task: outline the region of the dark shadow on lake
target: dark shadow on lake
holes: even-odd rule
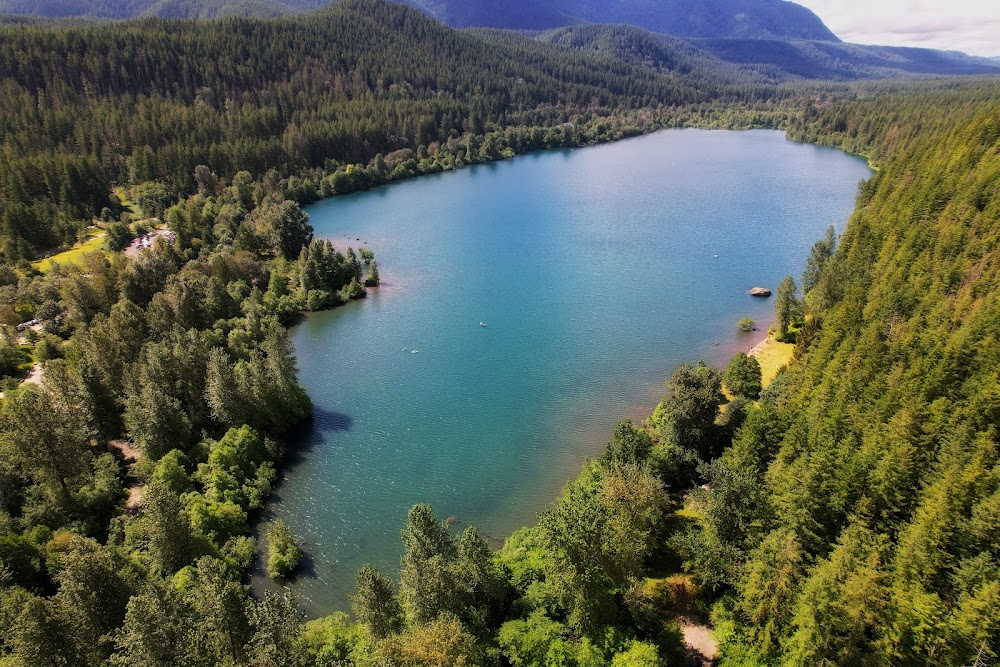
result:
[[[303,555],[297,568],[294,573],[294,577],[299,577],[316,578],[316,561],[309,551],[309,545],[301,545],[303,548]]]
[[[325,432],[342,431],[350,430],[353,424],[353,419],[348,415],[325,409],[318,406],[314,406],[312,420],[315,427]]]
[[[294,314],[286,324],[286,328],[291,328],[305,321],[307,316],[306,313],[300,311]]]
[[[283,467],[286,472],[290,472],[300,465],[305,462],[308,453],[318,444],[322,442],[324,434],[349,431],[352,427],[354,421],[351,416],[321,407],[314,404],[311,417],[305,420],[286,433],[284,438],[287,444],[287,453]],[[280,481],[269,502],[273,502],[279,499]]]

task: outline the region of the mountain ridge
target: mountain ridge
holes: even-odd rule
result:
[[[710,72],[725,79],[774,83],[807,79],[841,81],[868,79],[991,74],[1000,73],[1000,58],[979,58],[956,51],[852,44],[840,41],[810,10],[785,0],[649,0],[619,0],[602,7],[594,0],[545,0],[535,3],[524,0],[391,0],[452,27],[527,31],[542,41],[568,48],[604,51],[633,64],[645,65],[659,71],[674,71],[673,65],[683,60],[679,71]],[[101,21],[134,18],[198,19],[236,17],[274,18],[317,11],[351,3],[341,0],[124,0],[0,0],[0,24]],[[782,29],[784,17],[797,15],[811,17],[802,29]],[[708,26],[706,15],[715,15],[715,23]],[[795,37],[795,34],[819,35],[815,38]],[[737,10],[756,7],[756,13]]]
[[[598,0],[477,0],[399,0],[455,27],[487,27],[524,30],[546,30],[580,23],[621,24],[633,25],[650,31],[691,38],[725,37],[747,39],[810,39],[828,41],[840,40],[809,8],[784,0],[621,0],[609,3]]]
[[[868,46],[848,43],[810,40],[787,40],[686,39],[650,32],[633,26],[585,24],[558,28],[537,35],[536,39],[576,50],[606,52],[633,65],[640,65],[659,71],[701,72],[709,70],[716,76],[729,80],[754,80],[775,83],[807,79],[816,80],[847,81],[861,79],[908,78],[924,76],[1000,74],[1000,61],[970,56],[957,51],[942,51],[911,47]]]
[[[991,74],[1000,74],[1000,61],[976,57],[956,50],[941,50],[913,47],[865,45],[842,42],[835,43],[810,40],[754,40],[752,44],[745,40],[691,40],[693,44],[729,63],[745,68],[750,67],[762,72],[773,67],[794,78],[842,80],[920,76],[941,76]]]
[[[610,4],[592,0],[395,0],[425,13],[452,27],[479,27],[524,30],[544,30],[582,23],[629,24],[656,32],[694,38],[814,39],[840,41],[815,14],[803,6],[784,0],[619,0]],[[56,18],[75,18],[118,19],[152,17],[175,18],[209,18],[231,16],[271,17],[312,11],[332,3],[326,0],[0,0],[0,13]]]
[[[0,0],[0,14],[30,16],[60,19],[83,19],[116,20],[136,18],[183,18],[200,19],[236,16],[267,18],[312,11],[329,4],[331,0]]]

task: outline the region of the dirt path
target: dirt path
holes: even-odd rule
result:
[[[126,440],[112,440],[107,443],[109,447],[120,452],[124,460],[129,463],[134,463],[138,461],[141,455],[139,451],[131,445],[133,444]]]
[[[682,633],[684,646],[688,659],[687,664],[697,665],[704,667],[715,665],[718,655],[718,648],[711,625],[706,613],[697,609],[695,598],[698,594],[698,588],[689,575],[675,574],[664,578],[647,580],[644,586],[644,592],[666,617],[673,617],[678,624]]]
[[[690,619],[680,618],[679,620],[684,642],[693,660],[705,667],[715,664],[718,648],[711,629],[708,625],[696,624]]]
[[[35,363],[31,368],[22,383],[23,384],[27,383],[40,384],[42,380],[43,370],[40,363]]]
[[[126,503],[125,508],[126,513],[132,514],[136,514],[141,507],[143,486],[137,485],[129,488],[129,496]]]
[[[36,384],[41,384],[43,375],[43,370],[40,363],[35,363],[29,370],[28,374],[26,376],[20,383],[22,385],[27,383]],[[4,392],[0,391],[0,399],[4,398]]]
[[[119,452],[126,463],[133,464],[141,458],[141,454],[128,440],[112,440],[108,442],[108,447]],[[142,491],[145,485],[137,484],[129,487],[129,495],[125,507],[126,513],[133,514],[138,513],[141,507],[142,499]]]
[[[18,326],[19,332],[17,336],[17,343],[20,345],[28,344],[27,335],[28,329],[40,335],[43,333],[43,324],[33,320],[33,324],[26,326],[23,324]]]

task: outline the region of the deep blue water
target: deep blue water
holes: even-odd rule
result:
[[[301,380],[315,403],[316,425],[303,439],[300,458],[286,473],[270,509],[289,524],[308,552],[307,575],[297,585],[308,613],[345,609],[357,569],[367,561],[394,573],[401,553],[399,533],[409,506],[428,501],[441,518],[454,517],[498,538],[531,521],[577,473],[584,458],[600,452],[618,418],[642,419],[661,396],[663,382],[677,364],[702,359],[721,365],[736,351],[758,342],[763,334],[740,334],[735,323],[743,315],[769,326],[773,302],[746,296],[753,285],[775,288],[785,275],[799,276],[809,249],[831,223],[841,231],[853,207],[857,183],[871,174],[864,160],[835,150],[789,142],[779,132],[672,130],[604,146],[540,153],[326,200],[307,208],[317,236],[375,250],[384,284],[364,301],[310,316],[293,331]]]

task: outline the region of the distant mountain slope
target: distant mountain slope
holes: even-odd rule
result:
[[[725,62],[715,55],[696,45],[691,41],[676,37],[649,32],[629,25],[605,25],[584,24],[550,30],[538,35],[536,40],[566,48],[609,55],[633,65],[637,65],[661,72],[670,72],[686,76],[710,76],[721,80],[746,79],[743,68]]]
[[[492,27],[512,29],[544,30],[579,23],[630,24],[655,32],[694,38],[787,39],[839,40],[816,15],[805,7],[783,0],[400,0],[455,27]]]
[[[300,12],[302,9],[290,3],[279,0],[157,0],[140,14],[145,17],[184,18],[209,18],[229,16],[248,16],[268,18],[286,15]]]
[[[78,17],[86,17],[116,19],[132,17],[138,15],[147,5],[152,4],[150,0],[0,0],[0,13],[55,18]]]
[[[970,56],[957,51],[943,51],[923,48],[876,46],[816,41],[740,40],[693,40],[694,44],[725,61],[755,70],[772,78],[800,78],[840,80],[866,78],[886,78],[919,75],[951,75],[1000,74],[1000,61]]]
[[[543,30],[580,23],[631,24],[656,32],[695,38],[792,39],[837,40],[836,36],[807,8],[782,0],[399,0],[453,27],[487,27],[529,30]],[[119,19],[143,16],[202,18],[233,15],[267,17],[310,11],[328,4],[331,0],[0,0],[0,14],[21,14],[53,18],[80,18]]]
[[[266,18],[314,10],[327,4],[330,0],[0,0],[0,14],[18,14],[51,18],[125,19],[139,17],[189,18],[207,18],[227,16],[253,16]]]
[[[630,26],[607,26],[588,24],[555,29],[539,34],[536,39],[569,48],[608,54],[630,63],[659,71],[702,74],[710,72],[715,76],[727,80],[779,82],[802,79],[849,80],[872,78],[893,78],[934,75],[1000,74],[1000,61],[969,56],[959,52],[915,48],[870,46],[827,41],[731,40],[686,40],[672,36],[653,33]]]
[[[862,78],[890,78],[929,75],[959,75],[1000,73],[1000,59],[971,57],[961,52],[901,47],[865,46],[840,42],[809,9],[785,0],[606,0],[603,6],[598,0],[397,0],[454,27],[476,27],[539,30],[538,41],[579,50],[601,52],[656,71],[706,76],[729,81],[780,82],[801,79],[851,80]],[[234,16],[274,17],[312,11],[329,4],[331,0],[0,0],[0,23],[22,22],[15,14],[60,19],[72,18],[106,20],[138,17],[203,18]]]

